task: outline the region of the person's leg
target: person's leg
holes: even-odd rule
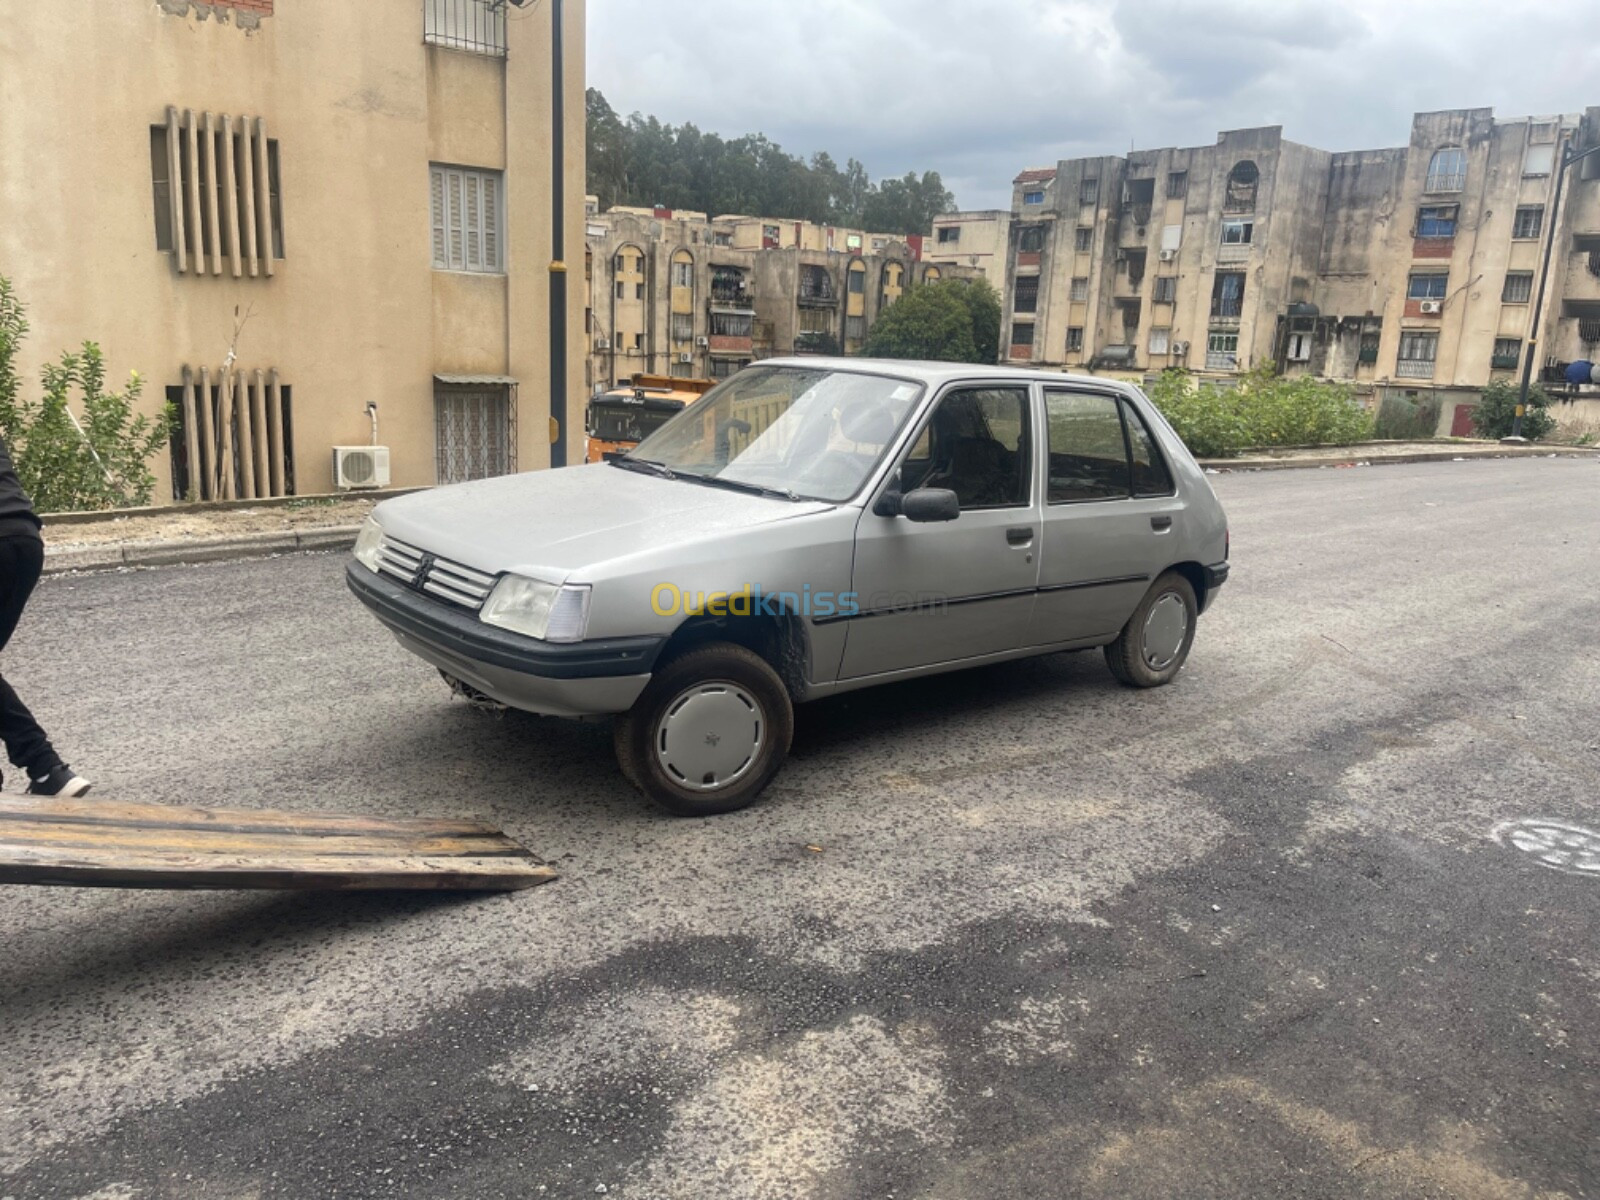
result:
[[[44,731],[10,685],[0,675],[0,740],[4,741],[10,761],[27,772],[31,779],[43,778],[62,764]],[[40,540],[26,537],[0,538],[0,650],[9,642],[42,570],[43,548]]]

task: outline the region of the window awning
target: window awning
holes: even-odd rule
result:
[[[436,373],[433,378],[438,383],[450,385],[481,386],[515,386],[518,382],[515,378],[503,375],[483,374],[446,374]]]

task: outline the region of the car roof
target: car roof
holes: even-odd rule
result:
[[[972,378],[991,379],[1013,379],[1019,382],[1071,383],[1128,390],[1135,386],[1124,380],[1036,369],[968,363],[844,357],[805,356],[757,360],[751,367],[781,366],[846,371],[914,379],[935,387]]]

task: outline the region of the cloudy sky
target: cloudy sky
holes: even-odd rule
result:
[[[839,161],[859,157],[873,176],[937,169],[965,208],[1005,207],[1016,171],[1065,157],[1214,142],[1217,130],[1279,123],[1293,140],[1332,150],[1405,144],[1412,111],[1488,105],[1503,117],[1575,111],[1600,101],[1600,5],[1594,0],[951,0],[698,0],[674,6],[651,0],[589,0],[588,77],[620,113],[642,112],[729,136],[762,131],[793,154],[826,149]]]

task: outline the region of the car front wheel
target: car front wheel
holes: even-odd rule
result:
[[[742,646],[716,641],[684,652],[659,668],[631,710],[616,719],[613,743],[623,774],[652,800],[679,816],[706,816],[735,811],[752,803],[780,769],[789,750],[793,729],[793,708],[783,681],[763,658]]]
[[[1197,606],[1192,585],[1179,573],[1172,570],[1157,579],[1123,628],[1117,639],[1104,648],[1106,661],[1114,676],[1125,685],[1145,688],[1161,686],[1175,678],[1187,659],[1195,635]]]

